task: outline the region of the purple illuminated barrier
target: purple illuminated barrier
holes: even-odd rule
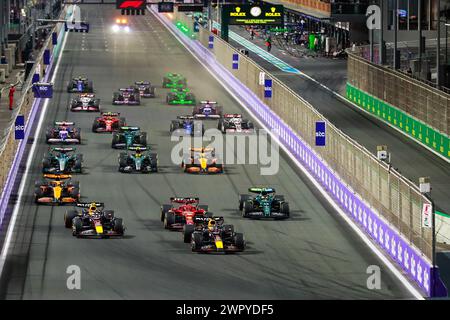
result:
[[[447,296],[447,290],[440,278],[438,269],[433,267],[429,261],[416,249],[411,246],[397,231],[390,226],[355,194],[329,169],[321,158],[304,142],[271,110],[252,92],[237,79],[214,58],[213,54],[198,41],[187,38],[165,17],[155,12],[156,16],[169,28],[176,33],[185,45],[191,50],[240,98],[245,101],[256,117],[268,127],[279,134],[279,140],[300,163],[313,175],[315,179],[329,193],[345,212],[348,216],[352,218],[378,245],[386,253],[397,263],[422,290],[425,295],[429,297]]]
[[[37,112],[41,103],[41,99],[37,98],[33,102],[28,120],[27,120],[24,139],[20,141],[12,164],[10,169],[8,175],[0,200],[0,226],[3,230],[3,222],[9,202],[12,190],[15,184],[16,179],[20,164],[22,160],[24,152],[34,121],[35,121]],[[48,82],[48,78],[49,78],[52,72],[54,64],[54,57],[57,57],[60,51],[62,40],[64,34],[63,29],[60,29],[57,45],[53,47],[53,51],[50,58],[50,65],[46,66],[45,73],[44,82]]]

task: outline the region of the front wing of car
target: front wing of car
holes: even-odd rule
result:
[[[289,215],[279,212],[271,211],[271,213],[267,215],[262,211],[258,211],[247,212],[246,214],[248,217],[259,218],[281,218],[286,217]]]
[[[42,204],[48,204],[55,205],[71,203],[77,203],[78,201],[78,199],[73,197],[63,197],[59,199],[56,199],[52,197],[40,197],[36,199],[37,203]]]

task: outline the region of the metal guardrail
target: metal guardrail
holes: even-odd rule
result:
[[[421,194],[416,185],[387,164],[378,160],[372,153],[345,134],[331,123],[310,104],[276,77],[244,55],[240,54],[237,49],[218,37],[214,35],[214,47],[211,51],[219,62],[243,84],[258,96],[273,111],[304,141],[319,155],[332,171],[344,181],[353,191],[368,202],[376,212],[395,228],[430,261],[432,260],[432,229],[422,227],[421,220],[422,207],[424,203],[430,204],[429,200]],[[315,147],[315,121],[327,121],[327,145],[323,147]],[[259,75],[263,71],[266,77],[272,79],[273,97],[269,99],[264,99],[264,87],[259,84]],[[207,29],[201,28],[196,37],[204,47],[208,48],[209,38],[212,34]],[[189,26],[193,24],[192,20],[184,14],[176,13],[174,17]],[[232,56],[235,52],[239,54],[239,70],[232,69]]]

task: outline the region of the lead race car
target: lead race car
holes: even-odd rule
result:
[[[191,248],[192,252],[196,252],[209,253],[213,252],[220,253],[226,253],[241,252],[245,250],[246,244],[244,237],[242,233],[235,233],[233,225],[227,225],[223,224],[224,220],[223,217],[216,217],[210,218],[195,218],[198,226],[191,234]]]
[[[123,152],[119,154],[119,171],[125,173],[138,172],[145,173],[158,172],[158,158],[156,153],[151,153],[147,151],[147,148],[143,147],[130,147],[127,152]],[[134,153],[131,152],[134,151]]]
[[[126,126],[126,120],[124,117],[120,117],[120,113],[114,112],[103,112],[100,117],[96,117],[92,126],[92,131],[97,133],[110,132],[114,132],[119,131],[120,127],[122,127]]]
[[[177,116],[177,120],[172,120],[170,126],[170,133],[177,136],[203,136],[205,130],[202,121],[197,121],[194,117],[189,115],[183,116]]]
[[[46,131],[46,142],[49,144],[55,143],[74,144],[81,144],[81,129],[76,127],[74,122],[62,121],[56,121],[53,126],[49,126]]]
[[[75,148],[62,148],[59,147],[55,148],[51,148],[48,153],[44,156],[43,161],[43,173],[82,173],[82,166],[83,158],[82,154],[75,154]]]
[[[186,225],[195,225],[194,218],[197,217],[207,217],[212,216],[212,212],[208,212],[208,205],[199,205],[199,198],[187,197],[170,197],[170,204],[163,204],[161,207],[161,213],[160,217],[165,229],[174,230],[184,230]]]
[[[200,101],[200,103],[196,106],[195,106],[193,110],[193,114],[194,118],[199,119],[220,119],[222,116],[223,111],[223,107],[216,103],[218,102],[205,100],[206,101]]]
[[[134,127],[126,126],[124,127],[120,127],[118,132],[113,132],[112,144],[112,148],[118,149],[123,148],[127,149],[131,147],[147,147],[147,132],[141,132],[139,127]]]
[[[78,181],[71,181],[71,175],[61,174],[44,174],[45,180],[39,180],[35,182],[35,193],[34,195],[36,204],[51,204],[55,205],[71,203],[75,203],[79,201],[80,197],[80,187]]]
[[[140,102],[141,103],[139,90],[136,89],[138,88],[129,87],[127,88],[120,88],[118,92],[114,92],[113,95],[112,104],[115,105],[140,105]]]
[[[81,94],[77,97],[72,99],[70,105],[70,110],[75,112],[78,111],[86,111],[99,112],[100,110],[100,99],[96,98],[94,94],[90,94],[84,93],[82,94]]]
[[[183,88],[187,87],[187,81],[185,77],[180,74],[176,73],[168,73],[164,76],[163,81],[163,85],[162,83],[163,88]]]
[[[219,119],[218,128],[223,134],[230,133],[255,133],[254,124],[250,121],[246,119],[243,119],[241,114],[224,114],[223,119]]]
[[[141,97],[146,98],[154,98],[155,96],[155,87],[151,85],[152,84],[148,81],[136,81],[134,85],[137,89]]]
[[[67,92],[72,93],[93,93],[94,91],[93,86],[93,82],[92,81],[85,77],[80,76],[70,80],[67,86]]]
[[[64,223],[66,228],[72,228],[72,234],[78,238],[87,237],[109,238],[110,237],[120,237],[124,235],[125,229],[122,218],[115,217],[114,210],[104,210],[104,204],[99,202],[83,203],[77,203],[77,207],[82,208],[81,212],[74,210],[67,211],[64,216]]]
[[[283,195],[275,195],[275,188],[259,187],[253,187],[248,189],[249,192],[256,194],[255,196],[244,194],[239,195],[239,209],[242,213],[242,217],[247,218],[264,218],[285,219],[289,218],[290,214],[289,203],[285,199]]]

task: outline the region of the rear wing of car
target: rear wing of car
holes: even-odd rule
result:
[[[44,178],[52,179],[57,180],[62,180],[69,179],[73,176],[66,174],[44,174]]]
[[[137,81],[136,80],[135,85],[146,85],[150,86],[152,84],[148,81]]]
[[[200,101],[200,102],[201,105],[210,104],[210,105],[217,104],[215,105],[219,104],[215,101],[202,100],[204,101]]]
[[[95,205],[97,207],[104,207],[104,203],[100,202],[78,202],[76,205],[77,207],[88,208],[92,205]]]
[[[110,117],[115,116],[120,116],[120,113],[116,112],[103,112],[102,111],[101,116],[112,116]]]
[[[167,72],[166,77],[173,78],[181,78],[184,77],[180,74],[174,73],[168,73]]]
[[[147,147],[133,146],[132,147],[128,147],[128,150],[133,151],[144,151],[148,150]]]
[[[179,203],[190,204],[194,203],[198,204],[199,203],[199,199],[198,197],[192,198],[194,197],[172,197],[171,196],[170,201],[174,203]]]
[[[240,114],[224,114],[223,117],[228,119],[235,118],[242,118],[242,115]]]
[[[81,98],[95,98],[95,94],[89,93],[83,93],[78,96]]]
[[[72,126],[76,124],[74,122],[60,121],[55,121],[54,124],[58,126]]]
[[[141,129],[138,127],[134,127],[126,126],[122,126],[124,127],[120,127],[120,131],[125,132],[139,131]]]
[[[262,188],[256,187],[252,187],[248,189],[249,192],[256,193],[275,193],[275,189],[273,188]]]
[[[137,89],[133,88],[130,88],[131,87],[127,88],[119,88],[119,91],[122,92],[133,92]]]
[[[197,216],[197,214],[194,218],[194,222],[197,224],[206,224],[211,220],[213,220],[217,222],[218,223],[223,223],[224,221],[224,217],[222,216],[217,217],[213,217]]]
[[[194,147],[190,148],[191,153],[192,152],[203,153],[207,153],[209,152],[214,153],[215,149],[216,148],[205,148],[207,147],[199,148],[195,148]]]
[[[66,152],[71,152],[76,150],[76,148],[70,147],[55,147],[51,149],[53,151],[65,153]]]
[[[71,80],[75,81],[85,81],[89,80],[85,77],[79,76],[80,77],[76,77]]]
[[[184,120],[191,120],[195,119],[195,117],[191,115],[185,115],[181,116],[177,116],[177,119]]]
[[[190,91],[190,89],[186,88],[174,88],[170,90],[171,92],[176,93],[189,93]]]

